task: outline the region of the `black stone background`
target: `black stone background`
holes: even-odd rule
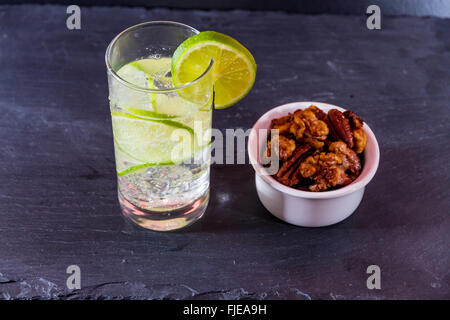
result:
[[[114,7],[82,7],[82,31],[69,31],[65,26],[66,6],[5,5],[0,10],[0,298],[186,298],[199,299],[242,298],[269,299],[363,299],[450,298],[449,277],[449,177],[450,19],[403,17],[382,17],[382,30],[372,31],[365,27],[365,15],[314,15],[240,10],[222,11],[179,10]],[[213,165],[211,173],[211,200],[205,218],[190,228],[175,233],[160,233],[138,230],[122,221],[117,200],[112,135],[108,105],[104,52],[110,40],[124,28],[147,20],[171,20],[183,22],[202,30],[214,30],[234,36],[253,52],[258,65],[257,80],[251,93],[233,108],[214,112],[214,128],[250,128],[258,117],[271,108],[287,102],[311,100],[327,102],[352,109],[363,117],[375,132],[381,148],[380,166],[357,211],[344,222],[325,228],[302,228],[289,225],[271,216],[260,204],[255,191],[253,168],[249,165]],[[66,267],[73,264],[79,265],[82,273],[82,289],[72,292],[66,289]],[[382,273],[382,290],[368,290],[366,268],[372,264],[380,265]]]
[[[349,14],[358,15],[366,11],[367,7],[371,5],[377,5],[381,8],[383,15],[404,15],[423,16],[450,17],[450,2],[447,0],[267,0],[263,1],[257,0],[79,0],[75,1],[71,0],[0,0],[0,4],[61,4],[70,5],[75,4],[85,6],[99,6],[118,5],[130,7],[135,6],[150,8],[162,7],[173,9],[200,9],[205,10],[209,9],[230,10],[235,9],[280,11],[294,13],[320,14],[324,13],[333,14]]]

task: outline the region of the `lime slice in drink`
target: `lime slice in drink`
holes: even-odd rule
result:
[[[205,31],[191,37],[184,41],[176,50],[172,58],[172,78],[176,87],[181,86],[200,77],[207,69],[212,59],[214,60],[213,69],[214,92],[215,96],[214,100],[215,108],[219,109],[228,107],[234,104],[244,97],[250,90],[254,84],[256,72],[256,64],[254,58],[248,50],[236,40],[226,35],[211,31]],[[196,101],[194,97],[189,97],[189,90],[182,94],[187,99]]]
[[[161,89],[161,84],[165,88],[170,87],[170,84],[167,83],[167,75],[170,71],[171,63],[171,59],[167,57],[163,57],[161,58],[148,58],[135,61],[128,64],[134,67],[139,71],[145,74],[148,81],[149,88],[154,89]],[[154,112],[159,112],[157,109],[157,102],[158,94],[151,93],[150,96],[153,109]]]
[[[155,96],[154,94],[143,91],[136,90],[120,83],[112,83],[115,87],[110,92],[112,93],[111,100],[117,107],[124,109],[128,107],[136,108],[156,112],[155,107]],[[147,71],[142,68],[141,63],[137,61],[132,62],[127,64],[120,68],[117,73],[121,78],[138,87],[146,89],[155,89],[153,77]]]
[[[137,67],[138,69],[147,74],[151,75],[155,78],[160,78],[165,77],[170,70],[171,64],[171,58],[167,57],[154,57],[150,56],[150,57],[143,59],[137,60],[130,63]]]
[[[147,72],[141,67],[141,63],[137,61],[134,61],[127,64],[118,70],[117,74],[122,78],[127,81],[139,87],[144,88],[154,88],[153,83],[153,79],[148,72]]]
[[[131,162],[135,165],[163,165],[180,163],[191,156],[193,152],[194,134],[193,129],[179,122],[171,120],[152,120],[135,116],[128,113],[116,112],[111,112],[114,138],[116,149],[120,151],[126,161]]]
[[[200,108],[205,106],[203,104],[199,105],[198,101],[191,101],[180,98],[176,93],[167,93],[165,94],[153,94],[152,99],[153,111],[163,115],[166,115],[171,118],[188,115],[197,112]],[[174,84],[170,75],[172,58],[164,57],[157,60],[153,59],[144,59],[136,62],[145,73],[153,75],[153,88],[164,89],[169,89],[174,88]],[[202,97],[204,100],[204,95]]]
[[[117,105],[126,111],[137,116],[153,118],[168,119],[187,115],[196,112],[202,107],[197,104],[179,97],[176,93],[167,92],[161,93],[156,93],[134,90],[121,85],[117,94]],[[127,81],[141,88],[148,89],[170,89],[174,87],[170,76],[171,58],[165,57],[159,58],[148,58],[134,61],[124,66],[118,71],[118,75]]]
[[[171,63],[171,59],[166,57],[167,58],[149,58],[133,61],[120,68],[117,74],[125,80],[141,88],[148,89],[160,89],[156,84],[162,83],[160,79],[166,79],[166,74],[170,72]],[[122,96],[120,107],[126,109],[129,107],[157,112],[157,94],[141,92],[127,88],[123,88],[129,93]]]
[[[155,101],[153,102],[158,114],[167,116],[173,118],[190,115],[191,114],[196,113],[199,109],[203,107],[203,104],[199,104],[195,102],[181,98],[177,93],[170,93],[168,94],[156,94]]]

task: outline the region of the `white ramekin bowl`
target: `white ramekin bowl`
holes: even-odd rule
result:
[[[264,143],[270,130],[271,120],[285,115],[298,109],[304,109],[312,105],[316,106],[326,112],[334,108],[344,112],[345,109],[329,104],[317,102],[295,102],[276,107],[265,113],[254,125],[249,137],[248,146],[249,159],[255,170],[255,178],[257,193],[264,207],[275,216],[284,221],[298,226],[311,227],[318,227],[331,225],[339,222],[347,218],[354,212],[361,202],[366,185],[371,181],[378,167],[380,154],[378,144],[374,134],[365,122],[364,127],[367,137],[367,143],[364,153],[364,160],[362,172],[355,181],[344,187],[333,191],[313,192],[299,190],[283,185],[267,174],[266,169],[261,165],[259,156],[261,148],[265,148]]]

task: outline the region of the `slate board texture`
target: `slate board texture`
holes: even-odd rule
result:
[[[109,299],[127,298],[144,299],[412,299],[450,298],[449,116],[450,86],[450,19],[407,17],[382,17],[382,30],[372,31],[365,27],[365,16],[302,15],[277,12],[219,11],[201,11],[112,7],[82,7],[82,30],[71,31],[66,28],[66,6],[11,5],[0,8],[0,298]],[[211,173],[211,199],[205,218],[191,227],[180,232],[161,233],[139,230],[125,222],[121,216],[117,199],[111,124],[108,104],[104,52],[110,40],[126,27],[149,20],[170,20],[183,22],[201,30],[215,30],[235,37],[249,48],[258,63],[257,81],[249,96],[230,109],[214,112],[214,128],[250,128],[259,116],[274,106],[293,101],[322,101],[352,109],[364,118],[377,135],[381,150],[380,166],[358,209],[350,218],[334,226],[314,229],[291,226],[273,217],[263,208],[256,195],[253,170],[250,165],[213,165]],[[66,288],[66,268],[73,263],[81,267],[82,289],[72,291]],[[366,268],[373,263],[381,267],[381,290],[368,290]]]

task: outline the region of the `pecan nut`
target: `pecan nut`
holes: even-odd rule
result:
[[[331,135],[333,140],[341,140],[345,142],[350,148],[353,148],[354,142],[352,133],[349,121],[342,112],[336,109],[332,109],[328,111],[328,119],[330,126]]]
[[[296,175],[294,174],[304,159],[311,154],[311,147],[305,144],[297,147],[291,157],[285,161],[279,170],[274,176],[277,180],[283,184],[290,186],[296,185],[300,182],[301,176]]]

